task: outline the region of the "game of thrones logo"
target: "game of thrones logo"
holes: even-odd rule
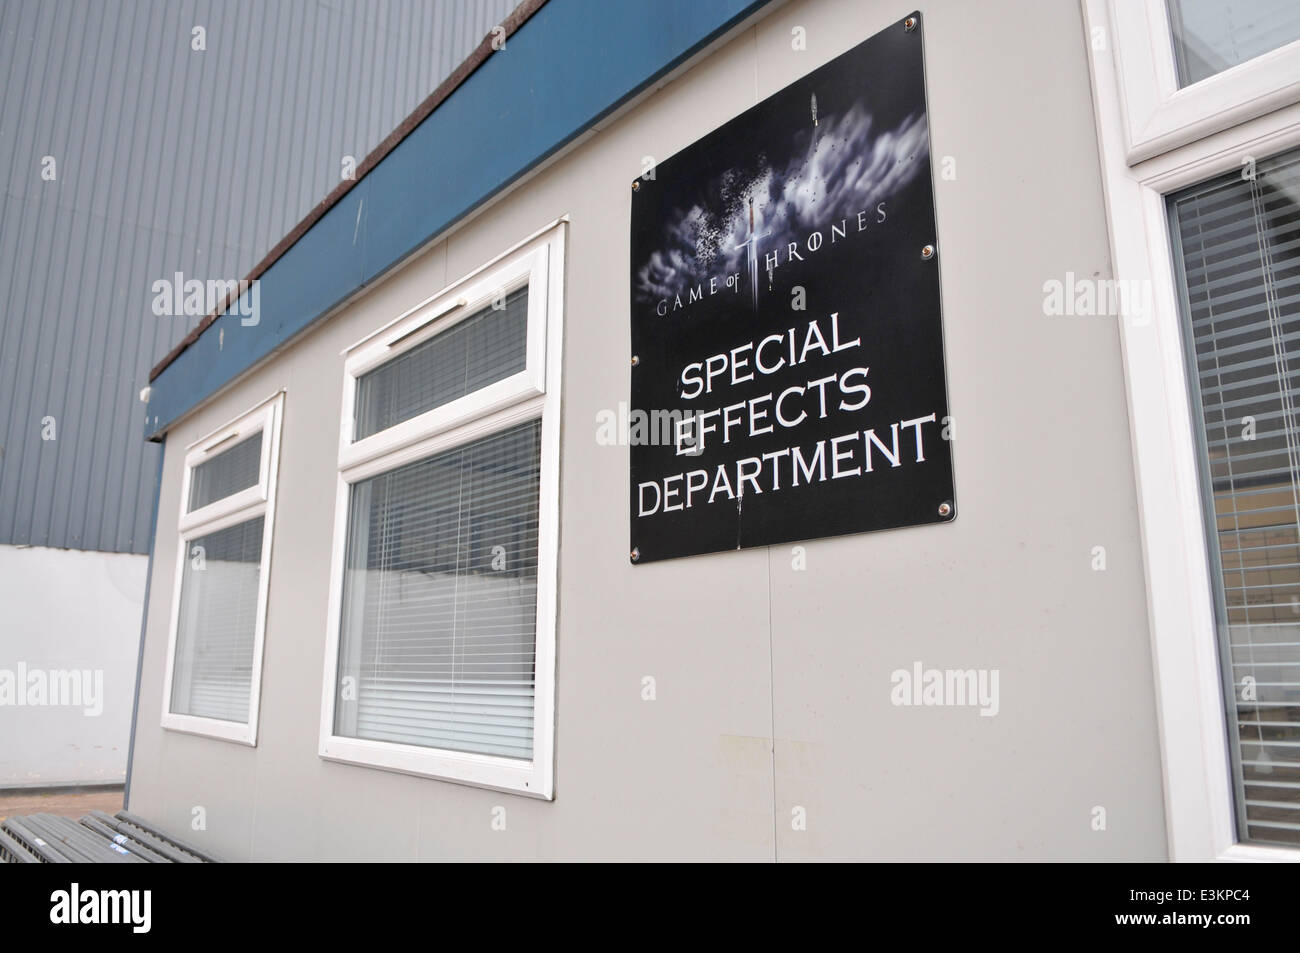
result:
[[[667,434],[631,442],[631,555],[637,562],[953,519],[952,427],[947,406],[940,305],[940,285],[919,14],[913,14],[770,97],[677,154],[647,170],[632,186],[631,405],[634,414],[671,421]]]

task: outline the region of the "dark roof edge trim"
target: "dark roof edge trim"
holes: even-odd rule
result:
[[[603,0],[547,0],[516,21],[506,56],[489,56],[464,76],[457,88],[411,128],[347,191],[339,190],[333,204],[283,248],[255,284],[255,317],[233,307],[206,320],[207,328],[162,366],[146,391],[145,439],[157,440],[183,418],[324,319],[358,293],[555,156],[609,116],[748,24],[761,10],[777,8],[783,0],[660,0],[653,4],[610,4]]]
[[[549,0],[523,0],[499,25],[504,32],[498,40],[494,30],[488,33],[466,59],[427,97],[374,149],[359,164],[352,179],[343,180],[264,256],[247,275],[240,287],[260,277],[373,169],[495,52],[492,43],[506,40]],[[154,366],[149,375],[151,383],[207,330],[238,299],[238,290],[229,294],[214,311],[203,318],[195,328]]]

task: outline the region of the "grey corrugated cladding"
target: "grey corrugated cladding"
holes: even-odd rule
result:
[[[159,448],[144,442],[144,406],[137,400],[151,366],[181,340],[199,318],[154,316],[152,282],[180,274],[197,279],[240,279],[340,180],[344,155],[362,159],[514,8],[514,0],[151,0],[2,0],[0,9],[0,170],[5,185],[0,217],[0,543],[145,553]],[[45,156],[54,158],[54,181],[41,179]],[[205,51],[191,49],[197,26],[204,27]],[[53,418],[55,440],[41,439],[46,417]]]

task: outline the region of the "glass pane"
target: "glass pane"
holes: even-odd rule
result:
[[[183,573],[171,703],[171,712],[243,723],[248,722],[264,518],[259,517],[188,541]]]
[[[527,319],[527,286],[507,295],[501,308],[487,307],[358,379],[354,439],[359,440],[524,370],[526,361]]]
[[[1185,87],[1276,49],[1300,38],[1300,4],[1295,0],[1168,0],[1180,87]]]
[[[188,509],[193,511],[259,483],[262,437],[260,432],[241,441],[195,468],[192,473]]]
[[[1170,197],[1171,223],[1183,289],[1183,328],[1202,455],[1202,486],[1214,573],[1227,718],[1232,750],[1239,835],[1243,840],[1300,846],[1300,415],[1300,152],[1258,163],[1255,178],[1231,173]]]
[[[339,735],[526,759],[532,755],[538,544],[539,422],[531,422],[353,485],[352,491],[339,658],[340,676],[335,728]]]

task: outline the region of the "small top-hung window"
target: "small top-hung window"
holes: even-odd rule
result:
[[[355,439],[360,440],[449,403],[525,370],[527,361],[528,285],[507,293],[503,290],[489,303],[452,326],[358,378],[355,417]],[[400,338],[388,346],[394,350],[402,345]]]
[[[229,444],[228,449],[210,448],[216,454],[194,468],[191,477],[188,510],[192,512],[259,483],[262,452],[263,434],[260,429],[249,436],[233,434],[221,442]]]

